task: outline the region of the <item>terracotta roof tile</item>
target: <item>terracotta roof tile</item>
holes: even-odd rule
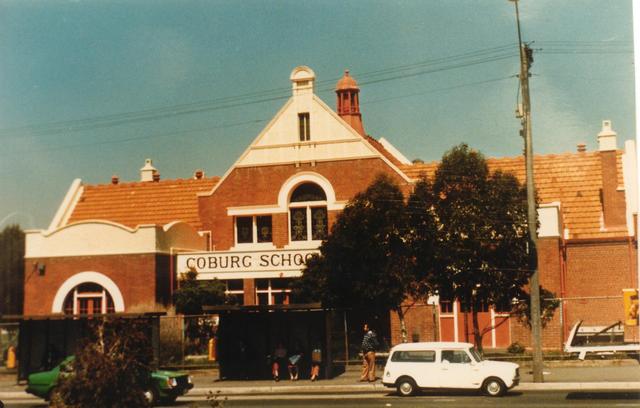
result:
[[[366,134],[365,138],[371,145],[396,166],[399,167],[404,166],[394,155],[384,148],[384,147],[379,141],[372,137]]]
[[[163,180],[156,182],[135,182],[114,184],[92,185],[85,185],[83,193],[75,207],[67,223],[90,220],[105,220],[119,223],[132,228],[142,224],[151,224],[162,225],[175,221],[182,221],[188,223],[197,229],[201,229],[201,222],[199,218],[197,193],[211,190],[219,180],[218,176],[212,178]]]
[[[602,174],[598,152],[575,153],[539,155],[534,158],[534,174],[537,194],[541,203],[560,202],[564,225],[569,230],[570,238],[584,238],[607,237],[626,235],[626,229],[611,231],[601,230],[602,208],[600,196],[600,191],[602,184]],[[500,170],[512,173],[518,178],[521,183],[525,182],[524,157],[507,157],[505,158],[488,158],[487,162],[491,171]],[[410,178],[417,179],[423,172],[430,180],[434,177],[438,162],[420,164],[404,165],[400,167]],[[618,185],[623,185],[623,179],[621,163],[622,152],[618,151],[617,159],[618,169]]]

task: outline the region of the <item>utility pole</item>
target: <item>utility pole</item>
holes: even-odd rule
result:
[[[529,89],[529,72],[533,59],[533,52],[528,45],[522,43],[519,17],[518,0],[509,0],[515,3],[516,16],[520,54],[520,73],[519,77],[522,95],[522,109],[518,108],[518,115],[522,120],[524,143],[528,216],[528,229],[530,238],[529,249],[529,265],[533,272],[530,278],[530,302],[533,354],[533,382],[543,382],[543,360],[541,342],[541,323],[539,279],[537,264],[537,210],[536,206],[534,178],[531,115]]]

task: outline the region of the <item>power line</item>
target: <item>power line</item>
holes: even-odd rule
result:
[[[86,118],[53,122],[0,129],[0,134],[9,135],[18,133],[45,134],[54,134],[98,128],[158,119],[213,110],[229,108],[287,98],[289,87],[280,87],[237,95],[196,102]],[[455,55],[425,60],[413,63],[358,74],[362,84],[373,84],[452,69],[461,68],[481,63],[496,61],[510,57],[502,53],[513,51],[513,45],[507,44],[484,49],[471,51]],[[611,50],[611,47],[627,47],[632,43],[628,41],[565,41],[541,41],[537,44],[549,46],[539,51],[549,54],[618,54],[631,53],[633,50]],[[336,83],[339,78],[317,81],[318,87],[323,87],[322,91],[333,89],[322,86]],[[446,66],[435,69],[423,70],[427,67],[455,62],[463,62],[458,65]],[[492,57],[485,60],[477,60],[477,57]],[[417,72],[408,72],[414,70],[422,70]],[[472,58],[476,60],[464,61]]]
[[[25,134],[37,135],[56,134],[107,127],[152,120],[230,108],[289,98],[289,87],[254,92],[246,94],[213,99],[211,100],[173,106],[72,120],[54,122],[10,128],[0,129],[0,134],[7,136]],[[364,80],[361,84],[373,84],[406,78],[496,61],[512,57],[514,51],[506,49],[507,45],[446,57],[359,74]],[[322,84],[335,83],[336,80],[317,81],[319,91],[332,90],[333,86],[327,87]],[[427,68],[435,65],[435,68]]]
[[[22,151],[16,153],[24,153],[28,152],[35,153],[48,152],[62,150],[66,150],[75,148],[93,146],[114,144],[123,143],[134,141],[145,140],[173,136],[186,135],[186,134],[203,132],[218,129],[223,129],[241,126],[244,125],[264,122],[268,119],[255,119],[255,120],[233,123],[224,125],[207,127],[203,128],[177,131],[143,136],[130,137],[128,138],[88,143],[63,145],[44,149],[28,151]]]
[[[172,132],[133,137],[128,138],[89,143],[71,144],[42,149],[17,151],[11,153],[37,153],[57,151],[61,150],[98,145],[105,145],[130,142],[132,141],[145,140],[170,136],[176,136],[207,131],[215,129],[224,129],[249,124],[265,122],[269,119],[255,119],[251,120],[224,125],[207,127],[188,130],[179,130]],[[404,94],[392,97],[374,100],[368,102],[362,105],[367,105],[381,102],[389,100],[398,99],[438,92],[442,92],[455,89],[502,81],[516,77],[516,75],[511,75],[505,77],[489,79],[488,80],[478,81],[447,87],[431,89],[425,91],[414,93]]]

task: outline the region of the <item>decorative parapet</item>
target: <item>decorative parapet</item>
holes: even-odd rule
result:
[[[178,248],[196,250],[206,249],[206,239],[198,234],[196,230],[186,223],[178,222],[171,223],[164,226],[152,225],[141,225],[134,229],[112,222],[96,220],[74,223],[51,231],[37,230],[26,231],[26,249],[25,258],[35,258],[73,256],[90,256],[136,254],[147,253],[170,253],[172,248]]]

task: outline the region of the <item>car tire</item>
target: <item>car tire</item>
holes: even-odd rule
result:
[[[144,396],[149,406],[153,406],[158,403],[159,399],[159,397],[158,393],[156,389],[152,387],[144,392]]]
[[[397,380],[396,385],[397,391],[400,396],[407,397],[415,394],[417,389],[416,383],[412,378],[408,377],[403,377]]]
[[[491,377],[486,379],[483,383],[482,387],[482,391],[485,395],[493,397],[497,397],[501,396],[505,394],[507,390],[506,386],[503,381],[495,377]]]

